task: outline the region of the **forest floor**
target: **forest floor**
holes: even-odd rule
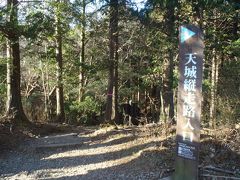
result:
[[[67,179],[81,179],[86,180],[98,179],[111,180],[116,179],[129,180],[136,180],[159,179],[171,175],[174,171],[175,141],[175,133],[173,129],[166,136],[165,128],[161,125],[152,124],[138,127],[115,127],[111,126],[105,127],[78,127],[63,125],[39,125],[31,129],[13,130],[10,133],[9,127],[0,124],[0,179],[22,179],[26,180],[31,179],[56,179],[60,180]],[[240,134],[239,129],[233,128],[224,128],[213,131],[208,129],[202,130],[201,135],[200,160],[199,166],[200,174],[200,179],[240,179]]]

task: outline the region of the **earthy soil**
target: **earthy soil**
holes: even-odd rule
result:
[[[10,127],[3,125],[0,126],[0,141],[2,149],[0,160],[0,179],[90,179],[111,179],[134,179],[132,180],[159,179],[171,175],[174,171],[175,141],[175,135],[174,128],[166,132],[164,126],[153,124],[142,127],[115,127],[111,126],[107,127],[78,127],[63,125],[47,124],[49,125],[38,124],[36,126],[19,130],[19,128],[14,129],[10,132]],[[202,130],[201,140],[200,162],[199,166],[200,174],[200,179],[232,179],[230,178],[240,179],[240,146],[239,132],[235,129],[225,128],[217,131],[213,131],[206,129]]]
[[[0,121],[0,155],[9,150],[17,148],[21,143],[30,138],[34,138],[51,134],[57,134],[67,132],[74,131],[75,127],[67,125],[49,124],[44,124],[38,123],[34,124],[30,124],[24,127],[22,126],[13,126],[9,123],[1,123]]]

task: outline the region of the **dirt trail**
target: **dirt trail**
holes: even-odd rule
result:
[[[160,179],[167,176],[173,172],[175,151],[175,137],[174,133],[166,137],[162,126],[153,126],[122,128],[116,128],[112,127],[102,128],[92,127],[70,128],[65,131],[58,132],[49,136],[37,137],[29,139],[23,143],[17,149],[8,152],[0,156],[0,179],[25,180],[31,179],[34,180],[56,179],[61,180],[67,179],[100,180],[149,180]],[[223,177],[240,179],[240,165],[239,132],[232,129],[227,129],[219,130],[212,135],[203,131],[201,137],[201,143],[199,169],[201,179],[207,179]]]
[[[56,135],[33,139],[26,142],[17,149],[6,154],[0,161],[0,179],[85,179],[111,179],[160,179],[168,169],[169,166],[167,162],[172,162],[172,158],[171,154],[161,157],[160,154],[159,149],[162,144],[160,138],[148,137],[143,136],[141,130],[137,128],[125,129],[117,129],[109,128],[104,130],[90,129],[82,133],[76,133]],[[168,149],[162,145],[161,149],[164,152]],[[162,163],[164,158],[165,164]]]

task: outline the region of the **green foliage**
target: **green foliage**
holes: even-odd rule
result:
[[[203,92],[203,115],[207,122],[209,118],[209,113],[211,85],[211,68],[213,56],[216,55],[219,65],[219,81],[217,85],[218,102],[216,102],[218,123],[225,123],[237,121],[239,117],[239,79],[240,75],[239,70],[240,45],[239,32],[239,25],[236,20],[239,16],[239,3],[235,0],[225,1],[221,0],[185,1],[167,0],[148,0],[145,8],[138,12],[129,6],[120,6],[119,11],[119,62],[118,66],[119,74],[119,102],[123,103],[127,99],[136,99],[136,94],[140,95],[139,104],[146,106],[155,106],[157,110],[161,109],[158,95],[162,92],[164,81],[171,81],[173,90],[177,90],[178,80],[178,25],[189,23],[201,26],[205,34],[205,50]],[[63,40],[63,78],[66,115],[70,123],[85,124],[92,124],[99,113],[101,104],[106,100],[106,93],[108,78],[107,68],[109,64],[109,17],[107,7],[103,7],[96,12],[83,14],[83,1],[49,1],[41,4],[32,2],[23,8],[19,8],[19,25],[16,30],[21,34],[20,38],[22,71],[22,95],[33,85],[37,85],[33,93],[25,103],[25,107],[30,107],[35,101],[29,104],[30,100],[41,97],[44,102],[44,93],[50,94],[56,84],[55,37],[56,25],[55,21],[56,15],[59,21],[59,27]],[[0,51],[0,90],[1,106],[3,110],[6,99],[6,62],[4,58],[5,54]],[[4,31],[13,25],[6,24],[6,15],[10,11],[5,7],[1,7],[0,12],[0,37],[1,49],[5,50]],[[83,102],[78,102],[80,68],[85,75]],[[85,28],[85,61],[80,63],[82,32]],[[169,60],[173,56],[173,74],[167,76]],[[51,95],[53,112],[55,112],[55,106],[54,102],[55,94]],[[86,0],[84,4],[90,5],[93,0]],[[33,84],[37,76],[37,84]],[[175,17],[168,15],[173,12]],[[156,92],[157,96],[153,95],[152,91]],[[155,99],[146,99],[150,96]]]
[[[217,109],[217,117],[219,126],[221,124],[223,124],[234,125],[235,123],[240,121],[240,100],[239,96],[235,96],[235,98],[223,97],[219,96],[218,98]]]
[[[0,76],[0,115],[4,113],[5,109],[6,95],[7,90],[6,92],[6,59],[4,58],[0,58],[0,73],[1,71]]]
[[[54,27],[50,25],[54,23],[54,19],[50,17],[45,15],[41,12],[30,12],[27,16],[25,21],[24,32],[24,36],[30,40],[32,41],[34,40],[41,35],[45,34],[46,35],[50,36],[54,34]]]
[[[3,82],[1,76],[0,78],[0,82],[1,80],[0,85],[0,115],[4,113],[5,109],[6,95],[6,83],[5,85],[4,80]],[[1,67],[0,70],[2,69]]]
[[[203,79],[202,87],[203,91],[204,92],[208,92],[209,94],[211,87],[211,83],[209,79]]]
[[[240,39],[237,39],[239,40],[234,41],[228,46],[227,47],[225,51],[230,54],[237,57],[240,57]]]
[[[79,102],[80,101],[73,101],[72,104],[69,105],[68,112],[67,111],[68,119],[69,123],[85,125],[90,125],[94,123],[95,120],[96,122],[96,116],[100,111],[100,105],[94,98],[90,96],[86,96],[83,101]]]

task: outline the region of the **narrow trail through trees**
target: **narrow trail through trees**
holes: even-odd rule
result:
[[[13,150],[6,152],[0,156],[0,179],[8,180],[15,179],[56,179],[60,180],[69,179],[82,179],[86,180],[99,179],[116,179],[123,180],[128,179],[132,180],[139,179],[160,179],[168,176],[174,172],[175,141],[175,137],[174,133],[166,137],[163,129],[160,125],[152,124],[153,125],[139,127],[135,126],[131,127],[121,127],[117,128],[112,126],[103,128],[89,127],[66,131],[56,134],[28,139],[17,148]],[[228,139],[234,139],[238,140],[240,134],[230,129],[224,131],[224,137],[222,142],[218,142],[208,133],[202,132],[202,138],[200,156],[200,171],[202,176],[207,178],[212,177],[233,177],[236,179],[240,179],[240,165],[239,167],[240,158],[239,149],[237,145],[238,141],[231,143]]]
[[[48,136],[29,140],[23,144],[15,151],[9,152],[2,160],[1,158],[0,169],[1,179],[157,179],[163,176],[163,174],[168,170],[167,162],[172,160],[172,156],[159,157],[158,159],[152,158],[155,152],[159,148],[161,139],[154,137],[146,138],[137,127],[135,130],[131,129],[123,129],[117,130],[113,129],[107,130],[89,130],[82,134],[76,133],[72,133]],[[163,166],[163,171],[159,171],[159,167]],[[164,159],[167,160],[165,164],[161,161]],[[162,151],[166,151],[164,147]]]

